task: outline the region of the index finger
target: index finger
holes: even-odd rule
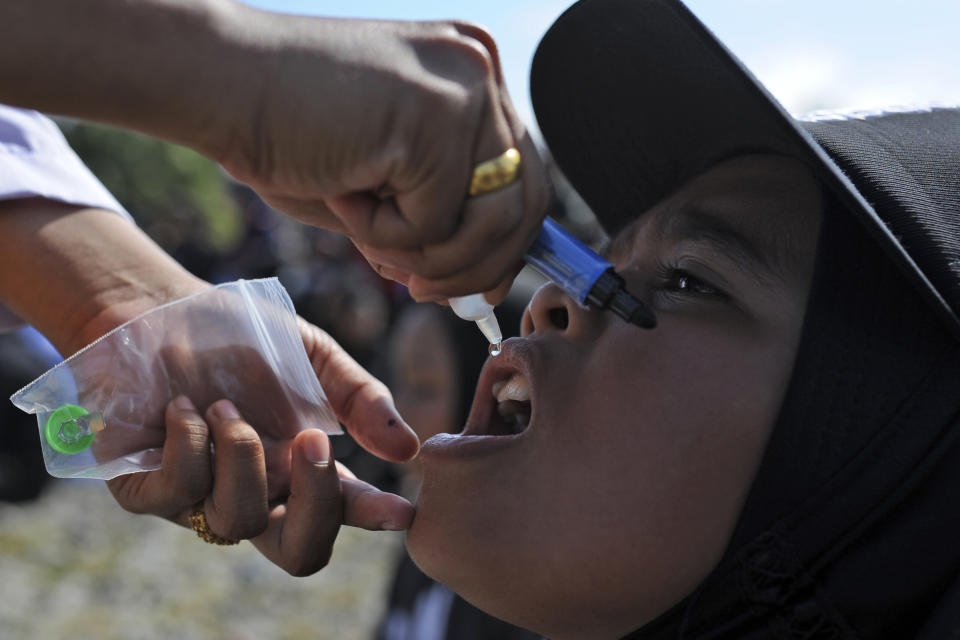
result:
[[[363,448],[384,459],[394,461],[406,461],[415,456],[419,449],[419,441],[415,433],[406,423],[395,408],[390,392],[385,385],[366,371],[335,342],[329,335],[298,317],[304,345],[314,370],[338,419],[346,426],[353,437]]]

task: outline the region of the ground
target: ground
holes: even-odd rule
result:
[[[248,542],[234,547],[218,547],[204,543],[192,532],[155,517],[128,514],[117,506],[102,482],[57,481],[36,501],[22,505],[0,504],[0,638],[131,640],[165,638],[181,640],[205,639],[250,640],[257,639],[368,640],[382,613],[392,567],[402,548],[402,534],[342,528],[330,565],[310,578],[293,578],[264,559]]]

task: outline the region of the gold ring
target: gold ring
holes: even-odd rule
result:
[[[202,540],[208,543],[224,546],[238,544],[239,540],[230,539],[222,537],[212,532],[209,526],[204,512],[201,507],[196,507],[188,518],[192,528]]]
[[[517,148],[511,148],[500,155],[492,159],[480,163],[474,168],[468,192],[469,196],[476,196],[496,191],[512,184],[519,177],[521,166],[521,156]]]

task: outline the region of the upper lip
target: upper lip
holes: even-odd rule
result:
[[[471,410],[461,435],[490,435],[490,426],[492,421],[498,418],[497,409],[497,402],[493,395],[492,389],[495,382],[508,380],[516,374],[524,376],[529,382],[533,392],[533,378],[532,374],[534,362],[533,344],[524,338],[511,338],[502,344],[501,354],[488,359],[479,378]],[[515,437],[521,434],[500,437]],[[534,404],[531,397],[531,410]]]

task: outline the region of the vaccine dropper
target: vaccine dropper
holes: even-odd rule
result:
[[[655,328],[657,318],[646,305],[627,291],[623,280],[615,271],[612,265],[566,231],[552,219],[546,217],[540,233],[524,257],[525,261],[560,287],[582,306],[602,310],[609,310],[625,320],[642,328]],[[491,345],[491,354],[498,355],[502,336],[494,312],[494,307],[487,302],[481,293],[449,299],[450,305],[459,317],[476,323]]]

